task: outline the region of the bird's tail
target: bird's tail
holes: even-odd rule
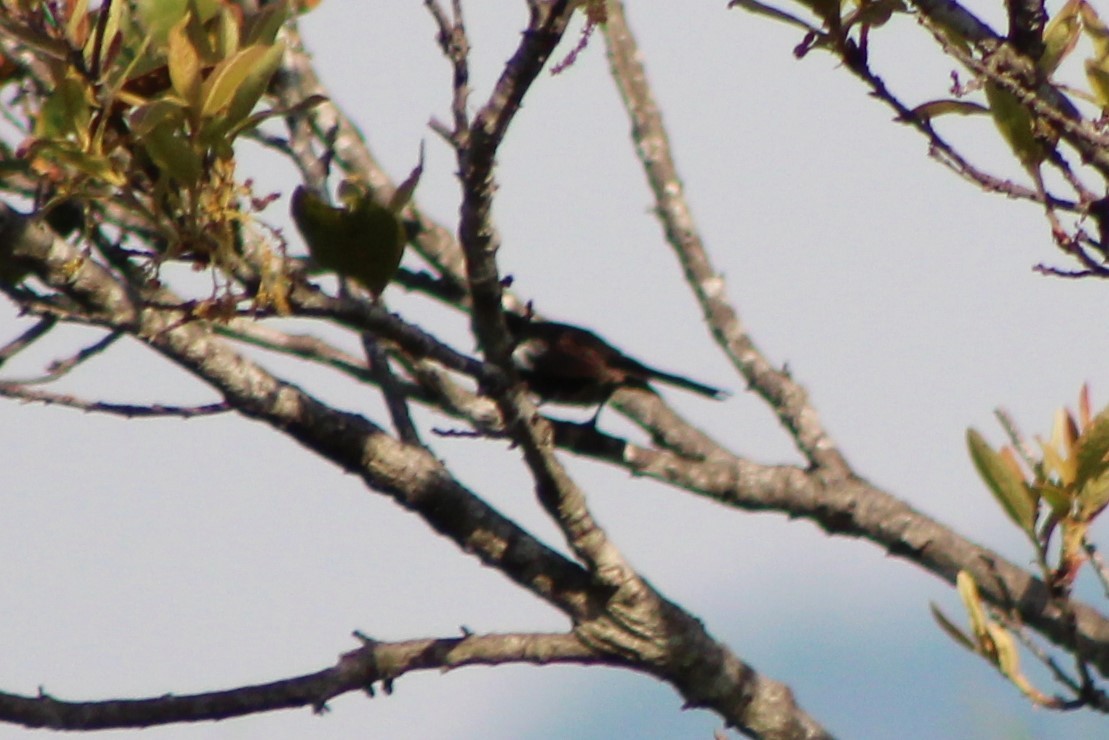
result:
[[[648,368],[651,378],[716,400],[722,400],[730,395],[727,391],[704,384],[685,377],[665,372],[652,368]]]

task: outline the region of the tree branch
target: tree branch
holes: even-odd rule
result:
[[[371,334],[367,332],[360,335],[371,373],[380,388],[395,429],[399,438],[405,443],[422,446],[417,430],[412,420],[406,398],[400,385],[389,364],[388,354],[377,339]]]
[[[517,377],[511,361],[512,343],[503,318],[502,285],[495,257],[500,245],[490,216],[495,188],[493,169],[496,152],[526,93],[562,37],[574,6],[564,0],[552,3],[532,3],[529,24],[513,57],[508,61],[489,98],[465,131],[454,132],[453,140],[463,192],[459,233],[472,302],[472,327],[487,360],[504,375],[487,386],[500,407],[509,434],[520,447],[535,480],[538,500],[563,531],[568,543],[597,580],[616,590],[642,588],[642,583],[590,514],[585,498],[555,456],[552,435]],[[454,85],[462,84],[466,75],[454,74]],[[455,88],[455,100],[462,93]]]
[[[1092,663],[1103,676],[1109,676],[1109,620],[1095,609],[1071,598],[1075,618],[1073,628],[1066,614],[1059,608],[1046,584],[993,551],[976,544],[886,492],[857,478],[828,481],[817,473],[792,466],[763,466],[739,457],[697,461],[662,451],[637,447],[622,439],[561,427],[559,439],[571,450],[623,467],[633,474],[647,476],[742,510],[782,512],[794,517],[809,519],[829,533],[863,538],[953,584],[959,570],[967,570],[974,576],[983,598],[1006,611],[1015,611],[1025,623],[1061,647]]]
[[[57,325],[58,319],[53,316],[44,316],[21,334],[0,348],[0,367],[19,353],[47,334]]]
[[[113,728],[139,728],[183,722],[214,721],[263,712],[302,707],[323,711],[328,700],[353,691],[365,691],[373,696],[373,684],[381,682],[388,693],[394,680],[409,672],[423,670],[446,670],[475,665],[532,664],[613,664],[613,658],[595,654],[571,634],[522,634],[466,635],[462,637],[414,640],[387,643],[364,639],[362,648],[343,654],[334,666],[314,673],[258,685],[243,686],[228,690],[183,696],[167,695],[145,699],[80,702],[60,701],[44,693],[35,698],[0,692],[0,720],[27,727],[60,730],[97,730]]]
[[[618,86],[632,125],[632,137],[656,202],[656,210],[669,242],[680,260],[688,282],[698,301],[715,339],[752,389],[763,397],[793,438],[799,450],[812,465],[821,467],[831,476],[846,476],[849,471],[846,461],[823,426],[803,387],[793,381],[789,374],[774,367],[756,346],[735,309],[728,301],[723,278],[712,266],[686,200],[671,152],[668,136],[648,82],[639,47],[626,21],[622,2],[615,0],[608,4],[608,18],[604,30],[611,73]]]
[[[0,396],[20,401],[62,406],[88,412],[104,413],[128,418],[147,417],[176,417],[189,418],[226,413],[232,409],[225,403],[216,403],[193,406],[182,406],[158,404],[121,404],[83,399],[69,394],[55,393],[27,388],[17,383],[0,382]]]
[[[9,381],[16,385],[25,385],[44,384],[60,379],[89,359],[103,352],[113,345],[123,335],[117,332],[111,332],[92,344],[85,347],[69,357],[51,362],[48,366],[45,374],[38,377]]]
[[[236,318],[225,324],[216,324],[212,328],[222,336],[271,351],[291,356],[331,368],[357,380],[365,382],[373,379],[364,361],[357,357],[343,351],[314,335],[289,334],[266,326],[255,320]]]

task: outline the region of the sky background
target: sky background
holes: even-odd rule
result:
[[[799,33],[719,3],[631,3],[629,9],[692,208],[712,259],[759,346],[803,383],[851,463],[862,476],[1020,564],[1030,553],[978,481],[965,451],[964,430],[972,425],[1000,444],[993,408],[1005,406],[1029,433],[1048,434],[1055,407],[1071,405],[1087,380],[1099,408],[1109,399],[1109,348],[1095,318],[1104,314],[1106,285],[1039,277],[1030,267],[1057,258],[1038,208],[981,193],[927,157],[926,145],[825,54],[793,59]],[[460,624],[479,632],[565,629],[562,616],[434,535],[416,518],[262,425],[235,418],[132,421],[7,402],[0,406],[0,564],[5,606],[0,612],[0,689],[77,700],[216,690],[319,670],[354,646],[353,628],[385,640],[458,634]],[[949,586],[865,542],[829,537],[808,522],[731,510],[591,462],[565,456],[603,526],[640,572],[760,671],[792,685],[802,706],[842,737],[959,738],[1104,737],[1104,719],[1034,710],[984,662],[941,635],[927,611],[931,600],[962,624],[962,609]],[[503,242],[501,268],[545,315],[591,327],[635,357],[734,391],[723,404],[668,390],[667,397],[733,451],[763,463],[798,462],[789,440],[713,346],[658,226],[598,35],[568,72],[538,79],[500,152],[495,216]],[[721,721],[706,711],[682,712],[680,696],[652,678],[608,669],[518,667],[406,675],[390,697],[341,696],[323,718],[301,710],[143,733],[153,738],[709,738]],[[427,140],[427,166],[417,197],[421,207],[452,229],[459,210],[454,158],[425,124],[448,115],[450,71],[434,43],[434,25],[421,3],[326,1],[301,23],[326,85],[366,133],[373,150],[398,180],[413,166],[420,140]],[[124,342],[66,379],[58,389],[119,402],[204,403],[215,395],[135,342]],[[433,446],[465,483],[551,545],[564,549],[558,534],[540,512],[516,452],[473,440],[433,439]],[[911,20],[899,19],[872,40],[875,67],[910,104],[945,95],[950,67]],[[468,2],[475,107],[485,101],[526,20],[522,4]],[[384,421],[374,392],[267,355],[265,365],[338,406]],[[1016,179],[1022,175],[987,118],[955,120],[944,127],[979,164]],[[385,294],[392,308],[471,350],[461,318],[395,287]],[[241,162],[263,190],[291,191],[297,174],[272,154],[247,147]],[[94,338],[93,333],[69,329],[4,373],[23,378]],[[5,340],[24,327],[5,304],[0,319]],[[601,428],[627,430],[609,409]],[[32,732],[0,727],[0,738],[30,737]],[[284,200],[268,214],[287,226]],[[443,421],[421,411],[424,429]],[[1002,29],[1000,9],[983,16]]]

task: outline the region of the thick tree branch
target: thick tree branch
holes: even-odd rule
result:
[[[331,695],[390,683],[408,670],[513,662],[607,664],[649,673],[674,685],[692,707],[708,707],[745,732],[768,737],[824,737],[828,734],[798,707],[786,686],[761,676],[708,634],[701,622],[643,582],[591,516],[586,500],[554,455],[558,445],[682,487],[736,508],[780,511],[810,519],[830,532],[864,537],[952,582],[959,568],[973,572],[986,599],[1019,613],[1024,622],[1107,672],[1109,635],[1104,617],[1082,604],[1064,615],[1041,582],[857,477],[823,429],[802,388],[760,354],[730,303],[696,231],[622,7],[613,2],[607,29],[613,70],[634,123],[636,142],[658,201],[659,216],[717,339],[749,383],[775,408],[810,467],[762,466],[735,456],[672,414],[657,395],[633,389],[619,391],[613,403],[650,433],[658,449],[640,448],[582,425],[544,421],[516,379],[501,310],[504,290],[496,260],[499,244],[491,216],[495,158],[525,95],[561,38],[577,2],[532,0],[529,27],[486,104],[468,121],[467,41],[458,0],[453,3],[453,23],[434,0],[426,1],[440,27],[440,44],[454,64],[453,131],[440,127],[457,152],[464,201],[458,241],[417,213],[420,252],[442,276],[405,274],[402,281],[458,307],[473,307],[473,327],[488,362],[477,361],[379,307],[346,297],[331,298],[294,275],[288,287],[292,312],[374,334],[367,348],[374,371],[333,347],[235,320],[227,336],[301,357],[383,386],[397,436],[359,415],[341,412],[233,351],[217,326],[138,270],[143,258],[97,241],[93,258],[0,204],[0,265],[28,268],[56,293],[35,297],[33,290],[0,283],[16,303],[57,319],[93,325],[137,338],[219,392],[225,400],[211,409],[234,410],[293,438],[417,514],[442,535],[566,614],[574,625],[569,635],[491,635],[385,644],[370,639],[325,671],[270,684],[196,696],[82,704],[0,694],[0,717],[28,717],[27,725],[82,729],[216,718],[291,706],[322,708]],[[506,427],[533,474],[539,499],[560,526],[582,566],[561,556],[488,506],[421,445],[407,412],[407,400],[435,403],[493,433]],[[386,194],[392,187],[358,130],[329,102],[291,114],[302,121],[295,147],[285,147],[304,168],[333,152],[342,169],[361,173]],[[1000,39],[954,2],[909,1],[978,44],[972,63],[997,51]],[[296,37],[274,88],[289,107],[323,91]],[[0,394],[89,409],[98,403],[7,385],[0,385]],[[13,354],[37,338],[35,328],[0,352]],[[421,387],[391,375],[388,352]],[[462,388],[449,373],[475,378],[479,395]],[[1059,127],[1090,143],[1080,120]],[[239,276],[249,295],[257,281],[245,271]],[[1031,94],[1023,79],[1015,80],[1016,92]],[[1031,7],[1033,0],[1009,0],[1009,6]]]
[[[918,563],[952,583],[959,568],[967,569],[982,583],[986,583],[985,564],[990,566],[991,589],[983,595],[1004,607],[1015,604],[1028,622],[1056,642],[1095,662],[1103,672],[1109,670],[1109,624],[1095,611],[1083,606],[1078,644],[1066,628],[1064,615],[1052,604],[1045,585],[987,550],[973,545],[895,498],[858,480],[820,425],[802,391],[789,376],[771,368],[747,337],[732,309],[723,299],[722,282],[711,270],[684,199],[662,122],[647,84],[640,54],[623,16],[620,3],[611,3],[605,31],[613,73],[633,122],[633,136],[655,195],[658,211],[710,323],[752,385],[780,415],[811,463],[827,468],[832,476],[788,468],[790,484],[777,486],[752,485],[766,468],[752,479],[741,475],[708,494],[730,504],[757,509],[769,508],[811,518],[830,532],[863,536]],[[663,468],[657,472],[686,489],[707,478],[719,484],[727,479],[704,473],[712,464],[685,463]],[[700,472],[696,479],[674,480],[674,471],[694,467]],[[664,453],[650,450],[645,456],[653,461],[671,459]],[[784,402],[780,393],[795,388],[792,405]],[[627,446],[621,460],[631,468],[636,468],[628,456],[634,448]],[[735,458],[735,471],[750,466]]]
[[[653,443],[663,450],[668,450],[688,458],[697,459],[730,458],[732,454],[704,432],[678,415],[658,394],[646,389],[629,387],[620,389],[613,395],[610,405],[626,415],[628,419],[650,436]]]

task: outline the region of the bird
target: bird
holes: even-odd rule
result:
[[[505,319],[515,344],[512,354],[513,363],[521,378],[532,392],[543,401],[573,405],[598,406],[598,413],[615,391],[625,386],[651,390],[648,380],[669,384],[712,399],[721,400],[729,395],[726,391],[674,374],[651,367],[624,354],[593,332],[571,324],[538,320],[506,310]]]

